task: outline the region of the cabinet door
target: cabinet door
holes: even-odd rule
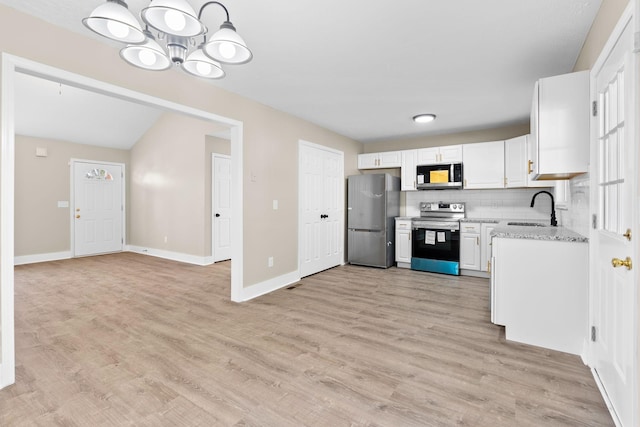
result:
[[[401,152],[401,191],[407,191],[416,190],[416,176],[417,154],[417,150],[405,150]]]
[[[358,169],[370,169],[377,168],[378,158],[378,153],[368,153],[364,154],[358,154]]]
[[[482,223],[481,240],[480,271],[490,271],[489,265],[491,258],[491,233],[496,226],[496,224],[490,223]]]
[[[436,164],[439,163],[439,147],[432,147],[430,148],[422,148],[417,150],[417,164],[420,165]]]
[[[527,153],[527,135],[506,140],[504,146],[505,158],[505,187],[510,188],[527,187],[527,162],[528,158]]]
[[[538,174],[552,178],[569,178],[588,171],[589,155],[590,108],[589,91],[589,71],[582,71],[543,79],[539,80],[538,118],[538,163],[534,168]]]
[[[411,231],[399,231],[396,236],[396,262],[411,263]]]
[[[463,148],[464,168],[463,172],[464,176],[464,189],[489,189],[504,188],[504,141],[489,142],[470,144],[465,144]]]
[[[378,157],[378,168],[396,168],[401,167],[401,151],[393,151],[391,152],[385,152],[377,153]]]
[[[480,234],[461,233],[460,238],[460,269],[480,270]]]
[[[451,146],[446,146],[440,147],[440,163],[458,163],[463,161],[463,152],[462,145],[453,145]]]
[[[528,145],[527,149],[528,155],[528,173],[529,181],[533,181],[533,179],[538,173],[538,154],[539,134],[538,129],[539,121],[538,117],[539,101],[539,85],[536,81],[534,88],[530,120],[530,134],[528,140]]]

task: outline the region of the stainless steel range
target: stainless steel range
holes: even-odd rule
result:
[[[412,218],[412,253],[411,268],[417,270],[455,275],[459,275],[460,237],[460,219],[465,218],[465,203],[420,202],[420,217]]]

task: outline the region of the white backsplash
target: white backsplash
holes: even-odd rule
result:
[[[589,212],[590,200],[590,178],[589,174],[584,174],[570,180],[570,202],[567,210],[558,211],[558,219],[560,224],[584,236],[588,237],[590,228]]]
[[[465,190],[430,190],[405,192],[404,216],[415,217],[420,215],[419,208],[419,202],[442,202],[446,203],[461,202],[466,204],[466,218],[528,220],[550,222],[551,206],[551,198],[544,194],[537,196],[534,208],[530,207],[532,197],[539,191],[545,190],[554,194],[554,188],[532,188],[528,189]],[[556,211],[558,225],[564,226],[585,236],[589,236],[589,175],[583,175],[571,180],[571,200],[568,210]]]

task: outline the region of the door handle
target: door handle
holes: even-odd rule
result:
[[[532,164],[533,166],[533,161],[529,160],[528,161],[527,167],[528,171],[528,175],[529,174],[533,173]]]
[[[220,217],[220,215],[221,214],[217,213],[215,215],[216,218]]]
[[[626,259],[622,260],[618,258],[613,258],[611,262],[613,267],[615,268],[623,266],[627,268],[627,270],[631,270],[632,268],[632,262],[630,257],[626,257]]]
[[[79,215],[80,214],[76,215],[76,219],[80,219],[82,217]]]
[[[632,235],[631,229],[627,229],[623,236],[624,237],[629,241],[631,241]]]

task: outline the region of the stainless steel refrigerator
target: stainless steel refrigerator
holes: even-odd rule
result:
[[[387,174],[368,174],[348,176],[347,233],[347,243],[348,263],[353,264],[387,268],[393,265],[395,258],[395,217],[399,216],[400,190],[400,179]]]

